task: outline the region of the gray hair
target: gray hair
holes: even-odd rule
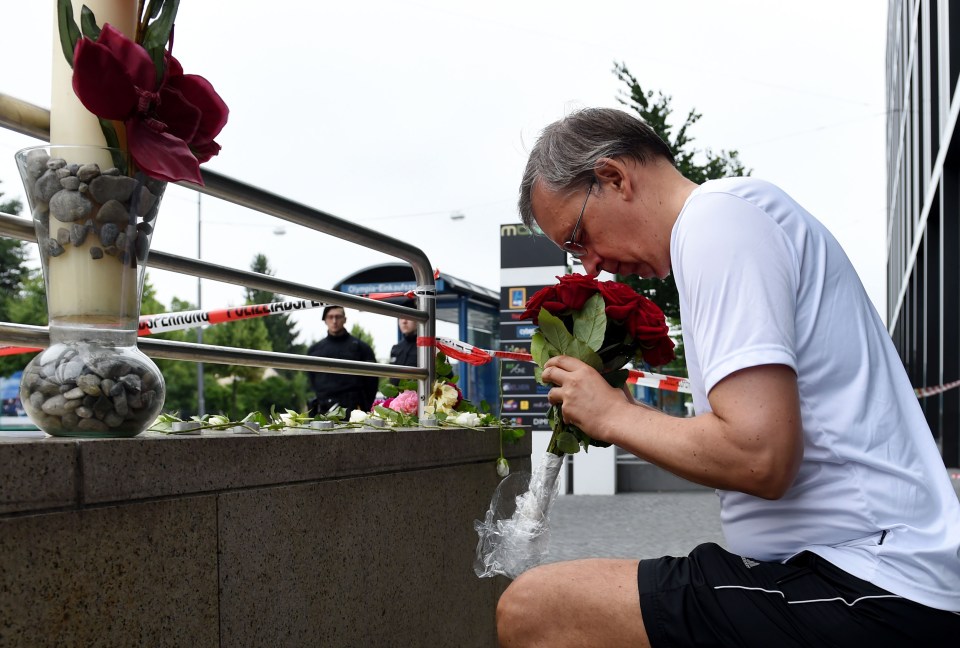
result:
[[[540,182],[549,190],[559,192],[572,192],[586,187],[595,181],[597,162],[602,158],[630,158],[643,165],[655,157],[662,157],[674,164],[674,156],[669,147],[648,124],[623,111],[606,108],[587,108],[575,112],[547,126],[543,131],[531,151],[522,179],[518,204],[523,225],[533,228],[535,221],[531,203],[531,196],[534,185]]]

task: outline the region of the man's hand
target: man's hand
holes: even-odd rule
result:
[[[606,426],[599,425],[617,408],[629,404],[633,399],[625,391],[610,386],[596,370],[578,359],[568,356],[556,356],[547,362],[541,375],[543,381],[555,385],[548,394],[548,401],[555,405],[563,405],[562,414],[565,422],[575,425],[598,441],[611,442],[602,435]]]

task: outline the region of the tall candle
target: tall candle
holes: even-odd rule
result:
[[[82,145],[105,146],[106,142],[97,117],[85,109],[74,93],[72,85],[72,71],[63,54],[57,18],[57,1],[53,0],[53,43],[50,124],[50,144],[55,145]],[[137,0],[71,0],[76,22],[80,24],[81,7],[85,4],[93,12],[98,26],[108,23],[128,37],[134,39],[138,20],[137,11]]]
[[[84,326],[96,325],[129,329],[136,329],[137,301],[137,270],[108,255],[91,262],[89,243],[82,246],[67,246],[63,254],[47,259],[47,294],[51,322],[63,326],[77,325]],[[86,149],[70,149],[70,145],[106,147],[106,140],[97,117],[84,107],[74,93],[72,83],[72,71],[63,54],[57,18],[57,1],[53,0],[53,42],[50,124],[51,154],[74,164],[96,163],[104,170],[115,165],[109,152]],[[134,39],[138,20],[136,0],[71,0],[75,21],[80,25],[81,9],[84,4],[92,11],[99,26],[108,23],[129,38]],[[51,235],[61,226],[51,219]]]

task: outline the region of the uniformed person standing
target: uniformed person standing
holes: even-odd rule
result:
[[[310,403],[310,415],[324,414],[335,406],[341,406],[349,410],[358,409],[370,411],[378,389],[378,378],[374,376],[363,376],[331,373],[309,372],[308,377],[316,396]],[[370,346],[347,331],[345,327],[346,319],[344,308],[338,306],[326,306],[323,311],[323,319],[328,329],[327,336],[310,347],[308,354],[313,356],[358,361],[375,362],[375,356]]]
[[[394,365],[409,366],[417,366],[417,321],[410,319],[398,318],[398,327],[402,337],[398,343],[391,348],[390,357],[390,364]],[[399,383],[399,378],[391,378],[390,383],[395,385]],[[416,304],[411,301],[403,305],[413,308]]]

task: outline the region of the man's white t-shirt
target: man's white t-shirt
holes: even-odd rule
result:
[[[705,182],[690,195],[673,229],[671,243],[672,268],[678,287],[686,357],[696,413],[711,411],[707,396],[716,383],[737,370],[765,364],[785,364],[797,372],[804,440],[804,457],[794,484],[780,500],[771,501],[738,492],[720,491],[723,530],[731,552],[757,559],[783,561],[807,549],[846,571],[901,596],[934,608],[960,611],[960,506],[914,392],[890,338],[843,250],[826,228],[776,186],[750,177]]]

